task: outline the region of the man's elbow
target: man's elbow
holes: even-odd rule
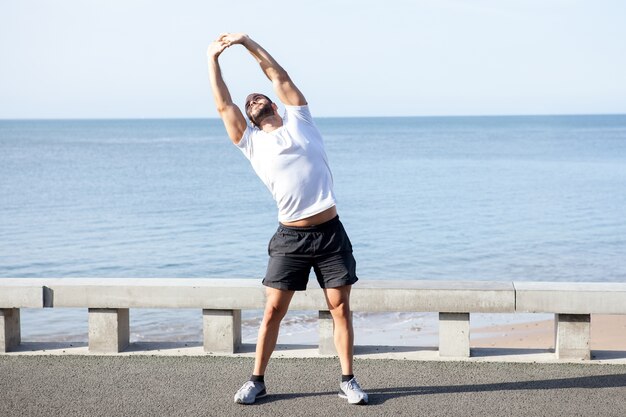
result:
[[[284,83],[292,81],[289,75],[285,70],[281,68],[281,70],[277,71],[273,80],[279,83]]]
[[[289,80],[290,78],[288,74],[282,67],[278,66],[268,67],[264,68],[266,74],[269,79],[274,82],[283,82]]]

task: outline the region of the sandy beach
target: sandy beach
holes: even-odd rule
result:
[[[548,349],[554,348],[554,339],[555,327],[553,319],[539,321],[490,326],[472,329],[471,336],[471,347],[529,348]],[[592,315],[590,349],[595,350],[626,350],[626,315]]]

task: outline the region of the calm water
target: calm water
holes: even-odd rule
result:
[[[354,247],[361,279],[541,280],[556,281],[626,281],[626,116],[542,117],[358,118],[319,119],[334,177],[340,215]],[[267,243],[276,226],[276,209],[271,197],[238,149],[231,145],[219,120],[107,120],[99,121],[0,121],[0,277],[262,277],[265,271]],[[35,312],[24,315],[36,325],[47,319]]]

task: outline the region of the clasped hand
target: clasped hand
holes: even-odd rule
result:
[[[233,45],[237,44],[241,44],[249,37],[244,33],[223,33],[214,41],[209,45],[207,52],[207,57],[217,57],[227,48]]]

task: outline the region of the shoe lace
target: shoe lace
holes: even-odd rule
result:
[[[347,387],[348,389],[354,391],[361,390],[361,389],[358,383],[355,378],[354,378],[349,381],[348,380]]]
[[[255,386],[254,382],[250,381],[248,381],[244,384],[243,389],[247,391],[252,391],[255,387]]]

